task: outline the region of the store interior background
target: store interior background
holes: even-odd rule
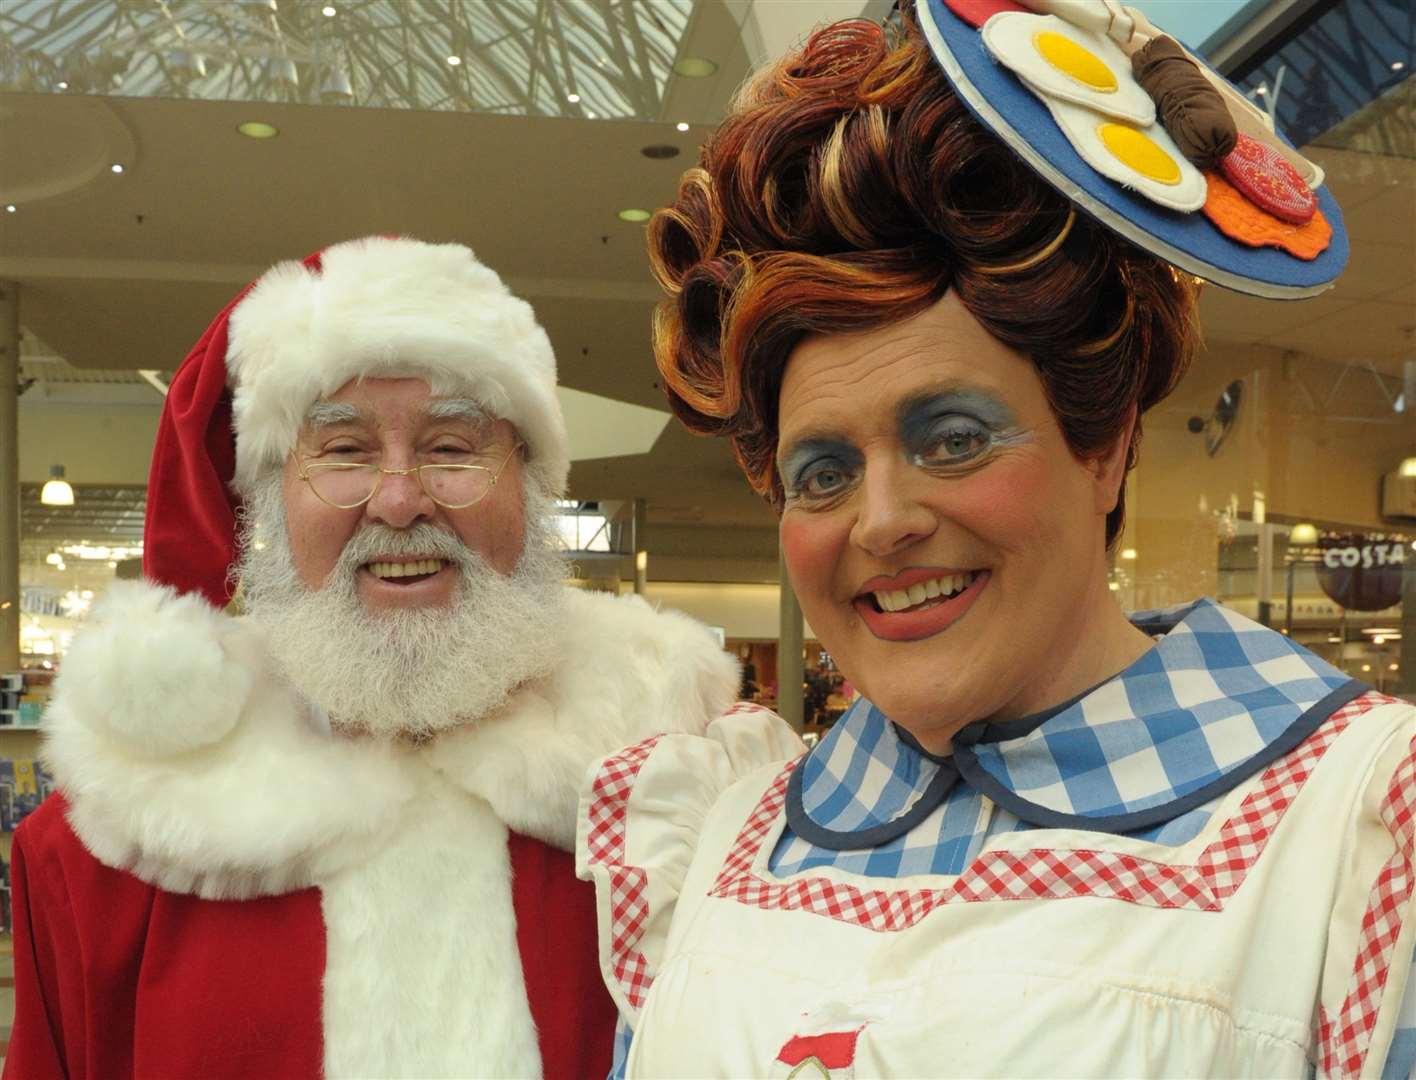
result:
[[[556,348],[576,456],[563,526],[580,586],[643,594],[722,630],[725,646],[751,665],[753,690],[814,733],[841,710],[847,692],[780,582],[774,515],[746,486],[725,444],[691,437],[670,421],[649,350],[648,327],[658,292],[648,273],[641,214],[665,203],[744,76],[825,19],[889,16],[890,0],[505,0],[496,4],[395,0],[261,0],[220,4],[8,0],[0,6],[0,568],[0,648],[0,671],[54,669],[94,602],[114,579],[139,573],[145,479],[165,383],[213,315],[266,266],[360,234],[393,233],[467,243],[535,307]],[[1352,266],[1334,289],[1308,302],[1270,302],[1205,287],[1200,305],[1206,346],[1177,394],[1149,415],[1112,583],[1127,609],[1162,607],[1207,595],[1283,629],[1334,663],[1390,692],[1416,695],[1416,98],[1413,14],[1406,0],[1144,0],[1137,4],[1247,89],[1324,169],[1351,231]],[[1350,536],[1352,544],[1404,545],[1392,605],[1370,612],[1341,605],[1320,584],[1322,546]],[[0,728],[0,759],[31,760],[38,750],[34,708]],[[74,489],[73,507],[45,506],[40,491],[58,465]],[[277,130],[255,139],[237,129],[255,121]]]

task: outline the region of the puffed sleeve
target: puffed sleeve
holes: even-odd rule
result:
[[[672,922],[675,904],[697,847],[700,827],[722,792],[748,773],[769,764],[791,760],[805,751],[800,739],[780,717],[759,706],[742,703],[711,723],[703,735],[667,734],[653,736],[604,759],[589,771],[580,801],[577,838],[577,873],[596,887],[602,974],[624,1021],[632,1029],[649,990]]]
[[[1416,1052],[1411,1026],[1416,1023],[1412,952],[1416,950],[1416,762],[1416,709],[1405,703],[1372,695],[1366,700],[1381,701],[1364,719],[1384,733],[1368,768],[1362,796],[1353,811],[1344,858],[1345,874],[1333,901],[1321,998],[1315,1019],[1315,1071],[1319,1077],[1381,1077],[1410,1075]]]

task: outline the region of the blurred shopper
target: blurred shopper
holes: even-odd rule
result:
[[[1108,589],[1109,552],[1121,537],[1125,476],[1136,460],[1142,416],[1177,384],[1195,344],[1195,274],[1259,295],[1296,298],[1329,285],[1347,257],[1340,216],[1316,169],[1269,132],[1236,94],[1133,11],[1103,0],[922,0],[896,40],[866,21],[831,26],[750,83],[650,231],[651,257],[669,295],[658,314],[655,351],[676,412],[692,430],[730,437],[749,480],[778,510],[784,559],[809,626],[862,697],[804,757],[762,713],[743,710],[710,724],[709,737],[672,735],[607,759],[585,797],[580,868],[600,889],[603,965],[624,1020],[618,1068],[632,1076],[1406,1076],[1416,1053],[1412,991],[1416,709],[1367,689],[1278,633],[1205,600],[1128,621]]]
[[[615,1014],[596,970],[594,897],[573,871],[576,788],[588,765],[612,748],[661,729],[699,730],[733,700],[737,668],[703,627],[633,600],[568,590],[549,537],[570,461],[549,343],[530,310],[464,247],[378,237],[335,246],[303,262],[278,264],[217,318],[178,373],[166,401],[149,487],[145,558],[150,583],[114,586],[67,657],[49,715],[46,755],[62,790],[20,828],[14,844],[16,1018],[5,1067],[11,1077],[590,1076],[608,1069]],[[223,615],[230,581],[240,581],[247,618]]]

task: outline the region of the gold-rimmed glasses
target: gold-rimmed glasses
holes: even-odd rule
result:
[[[516,442],[496,468],[474,464],[425,463],[402,469],[387,469],[375,464],[346,462],[299,462],[299,476],[322,502],[339,509],[353,509],[364,505],[375,495],[385,475],[401,476],[416,475],[421,489],[434,503],[448,509],[465,509],[484,499],[494,487],[511,458],[524,444]]]

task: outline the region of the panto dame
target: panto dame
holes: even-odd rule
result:
[[[1296,300],[1329,286],[1348,254],[1340,216],[1318,169],[1274,136],[1236,93],[1135,12],[1099,1],[922,0],[896,40],[866,21],[831,26],[750,83],[650,231],[651,256],[668,295],[656,320],[656,355],[677,414],[693,431],[730,438],[749,482],[778,509],[783,557],[807,619],[862,698],[809,753],[750,705],[715,721],[706,737],[664,734],[604,760],[582,796],[578,865],[599,889],[602,969],[622,1016],[617,1068],[631,1076],[1406,1076],[1416,1050],[1407,992],[1416,937],[1412,890],[1416,709],[1358,683],[1285,637],[1206,600],[1128,620],[1108,589],[1108,554],[1122,531],[1125,477],[1136,461],[1144,415],[1178,383],[1195,346],[1195,277],[1274,300]]]
[[[573,847],[579,779],[604,753],[657,729],[700,730],[732,702],[737,668],[704,627],[631,598],[596,596],[562,586],[567,565],[549,543],[571,460],[550,343],[529,308],[464,246],[374,236],[273,267],[216,319],[177,373],[166,399],[148,493],[144,582],[116,585],[67,655],[46,724],[45,755],[61,789],[17,830],[13,861],[16,1015],[4,1070],[7,1078],[582,1077],[609,1069],[616,1014],[597,974],[594,895],[574,876]],[[223,614],[233,578],[241,580],[245,617]]]

